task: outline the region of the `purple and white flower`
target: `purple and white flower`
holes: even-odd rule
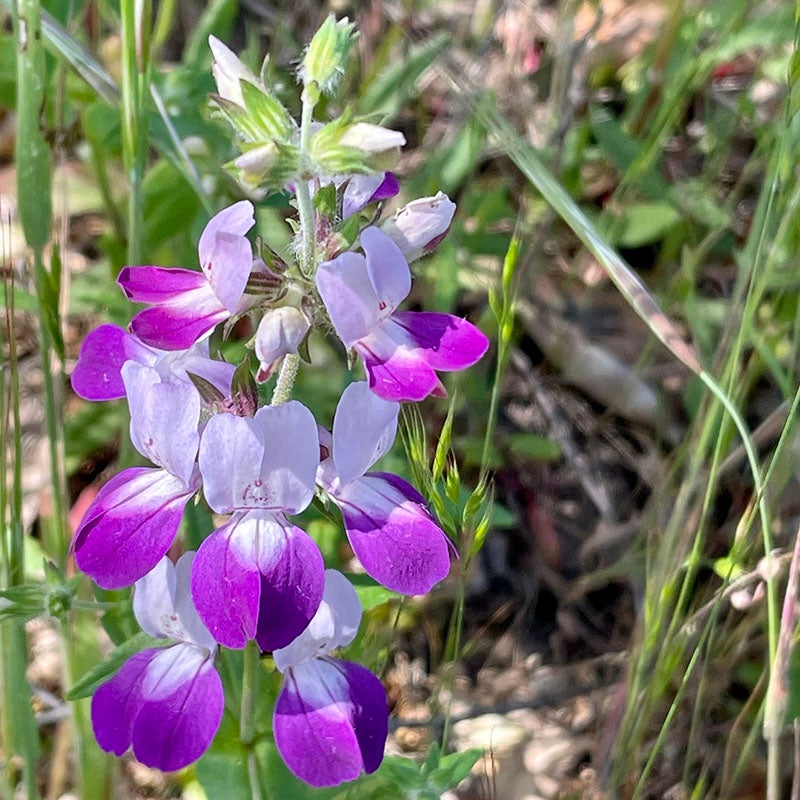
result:
[[[130,657],[114,676],[98,688],[93,697],[91,707],[92,724],[100,747],[119,756],[132,749],[134,756],[145,765],[166,771],[180,769],[197,760],[208,748],[220,724],[224,706],[223,685],[213,664],[217,644],[200,620],[191,602],[189,579],[194,553],[187,552],[174,564],[167,558],[162,558],[150,572],[136,583],[133,606],[135,615],[142,628],[152,636],[173,641],[169,647],[145,649]]]
[[[388,729],[388,711],[385,693],[379,679],[367,669],[355,663],[330,658],[331,652],[354,641],[361,618],[361,606],[354,588],[342,574],[333,570],[326,570],[323,600],[306,630],[289,645],[272,653],[276,666],[285,676],[285,682],[275,705],[273,727],[276,746],[290,770],[302,780],[315,787],[331,786],[357,778],[362,772],[373,773],[381,763]]]
[[[366,383],[358,382],[347,386],[337,406],[332,435],[323,440],[323,447],[330,442],[330,453],[318,469],[317,480],[341,510],[347,536],[355,554],[368,574],[389,589],[408,595],[424,594],[448,575],[452,547],[446,535],[434,521],[421,495],[406,481],[394,474],[366,471],[391,448],[396,435],[399,404],[381,399],[370,391]]]
[[[208,340],[200,341],[187,350],[176,351],[164,350],[149,346],[130,333],[115,325],[103,324],[91,331],[83,341],[78,359],[71,377],[72,386],[78,396],[91,401],[102,401],[122,398],[127,394],[122,376],[122,367],[128,360],[157,370],[162,376],[189,381],[187,373],[198,375],[211,383],[226,397],[230,392],[231,382],[235,367],[225,362],[209,358]]]
[[[200,238],[198,249],[202,272],[186,269],[149,266],[126,267],[119,273],[118,282],[130,300],[151,306],[136,314],[131,323],[131,330],[146,344],[166,350],[181,350],[189,348],[197,341],[209,335],[216,325],[227,319],[236,311],[246,287],[253,263],[252,248],[245,235],[255,223],[253,207],[249,201],[240,201],[218,213],[209,222]]]
[[[220,645],[241,649],[249,639],[255,639],[264,651],[285,646],[305,628],[319,606],[324,586],[324,564],[318,547],[303,530],[287,521],[285,514],[297,514],[306,508],[313,498],[316,467],[319,462],[319,442],[316,423],[309,410],[295,400],[281,405],[260,408],[253,419],[226,414],[215,415],[207,424],[200,443],[199,462],[206,500],[216,513],[233,514],[229,521],[210,535],[199,548],[192,575],[192,590],[198,612]]]
[[[444,389],[435,370],[451,371],[463,369],[476,363],[488,348],[488,339],[474,325],[456,316],[433,312],[397,312],[397,308],[409,293],[411,286],[411,275],[405,256],[391,238],[374,226],[361,232],[361,244],[365,253],[346,252],[320,266],[316,276],[316,285],[336,332],[347,348],[353,348],[361,357],[367,373],[370,388],[380,397],[391,401],[420,400],[431,394],[444,395]]]
[[[131,417],[131,440],[140,452],[161,468],[134,467],[124,470],[103,486],[87,510],[74,535],[71,546],[78,567],[103,588],[110,589],[128,586],[148,573],[167,552],[175,537],[187,502],[200,487],[200,474],[195,461],[199,442],[198,429],[201,405],[199,392],[185,376],[181,379],[168,371],[165,378],[156,368],[128,359],[120,370],[122,382],[130,403]]]

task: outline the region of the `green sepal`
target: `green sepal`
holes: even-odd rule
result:
[[[106,682],[131,656],[145,649],[152,648],[163,648],[174,644],[173,640],[155,638],[145,632],[141,632],[116,648],[105,661],[97,665],[84,674],[70,689],[66,695],[66,699],[72,701],[81,699],[92,695],[99,686]]]
[[[294,122],[287,109],[276,98],[250,83],[246,81],[240,81],[243,96],[247,112],[253,124],[262,133],[258,138],[263,141],[273,140],[280,141],[287,141],[293,132]]]
[[[250,368],[249,360],[245,359],[235,370],[232,381],[232,403],[243,415],[254,416],[258,408],[258,388]]]
[[[187,370],[186,374],[200,394],[202,400],[207,403],[212,404],[222,402],[225,398],[221,391],[206,379]]]
[[[40,583],[27,583],[12,587],[8,589],[0,590],[0,621],[15,619],[19,621],[26,621],[34,618],[43,613],[45,606],[44,600],[46,592],[45,585]]]

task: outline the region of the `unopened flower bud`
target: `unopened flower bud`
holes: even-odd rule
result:
[[[209,45],[213,54],[212,72],[217,85],[219,95],[243,108],[245,107],[240,81],[244,80],[256,86],[260,86],[260,81],[256,77],[227,46],[214,36],[209,36]]]
[[[255,379],[260,383],[268,379],[277,361],[286,355],[297,352],[310,327],[308,320],[297,308],[286,306],[268,311],[261,320],[256,333],[255,342],[255,352],[260,362],[260,368]]]
[[[404,146],[406,141],[402,133],[370,123],[359,122],[350,126],[341,138],[339,144],[346,147],[351,147],[371,155]]]
[[[433,251],[444,237],[449,229],[456,207],[446,194],[439,192],[436,196],[419,199],[411,202],[396,212],[393,218],[386,221],[381,228],[398,246],[409,262]]]
[[[349,50],[357,35],[354,24],[349,22],[347,18],[337,21],[331,14],[315,34],[306,51],[300,70],[300,78],[307,87],[314,82],[322,93],[330,94],[335,88],[343,73]]]

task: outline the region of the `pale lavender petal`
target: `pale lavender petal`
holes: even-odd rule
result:
[[[262,428],[252,419],[231,414],[217,414],[208,421],[200,441],[199,454],[199,464],[203,479],[203,489],[206,500],[214,511],[227,514],[237,508],[264,507],[270,499],[266,494],[262,472],[265,444]],[[262,505],[256,506],[256,500],[265,500]]]
[[[136,581],[133,599],[133,611],[137,621],[142,629],[152,636],[173,638],[178,640],[183,639],[181,626],[175,608],[175,591],[176,585],[175,566],[168,557],[164,555],[154,568],[143,577]]]
[[[175,591],[175,610],[183,627],[184,636],[180,637],[182,641],[193,643],[211,652],[215,652],[216,642],[206,627],[200,619],[194,604],[191,592],[191,578],[194,559],[196,555],[196,551],[186,551],[178,560],[175,565],[176,586]]]
[[[396,436],[399,404],[384,400],[373,393],[365,382],[354,382],[347,387],[339,400],[333,426],[333,458],[340,482],[347,483],[361,476],[391,448]]]
[[[382,229],[399,247],[409,262],[433,250],[446,234],[452,221],[457,206],[446,195],[439,191],[436,196],[423,198],[410,202],[382,225]]]
[[[357,634],[363,612],[361,602],[353,584],[341,573],[335,570],[330,569],[325,571],[325,588],[322,601],[333,610],[334,629],[327,644],[327,652],[346,646],[354,640]]]
[[[245,235],[255,223],[253,207],[249,201],[244,200],[236,203],[215,215],[209,222],[201,235],[198,247],[200,265],[215,295],[228,311],[232,312],[243,294],[251,270],[253,259],[252,248]]]
[[[175,565],[166,555],[146,576],[136,581],[133,599],[134,614],[142,629],[151,635],[159,638],[163,637],[182,642],[195,644],[211,653],[217,644],[197,615],[192,602],[190,587],[190,574],[195,553],[190,551],[183,554]]]
[[[334,498],[341,508],[346,532],[354,552],[368,574],[391,590],[410,595],[425,594],[438,582],[447,576],[450,566],[450,545],[446,536],[433,520],[421,497],[412,486],[397,476],[381,473],[371,473],[341,488]]]
[[[213,55],[212,72],[217,85],[219,95],[225,99],[235,103],[241,107],[245,107],[240,81],[246,80],[254,85],[259,86],[259,81],[255,76],[226,45],[214,36],[209,36],[208,42]]]
[[[199,487],[199,473],[194,474],[188,487],[181,479],[173,476],[164,470],[136,467],[121,472],[104,485],[87,511],[74,536],[72,546],[78,567],[103,588],[114,589],[130,585],[153,569],[172,544],[181,520],[186,503]]]
[[[434,370],[419,352],[413,348],[410,338],[406,331],[390,319],[378,327],[368,336],[356,343],[354,350],[361,356],[368,378],[369,388],[381,398],[391,401],[417,401],[439,391],[441,384]]]
[[[163,380],[157,369],[129,361],[122,367],[122,374],[127,392],[131,416],[130,429],[131,441],[140,453],[172,474],[181,478],[188,484],[193,471],[199,442],[198,428],[201,403],[199,392],[188,380]]]
[[[235,365],[216,359],[188,358],[181,363],[186,372],[201,377],[213,385],[225,397],[230,396],[233,375],[236,369]]]
[[[407,296],[411,287],[411,273],[405,258],[396,244],[384,233],[376,227],[368,227],[361,232],[360,241],[366,256],[367,270],[378,300],[382,319],[388,317]]]
[[[380,764],[387,734],[388,714],[385,694],[379,680],[362,666],[345,662],[338,663],[328,659],[316,659],[302,664],[290,670],[275,706],[273,725],[276,746],[290,770],[306,783],[316,787],[331,786],[357,778],[362,771],[373,772]]]
[[[353,585],[346,577],[336,570],[328,569],[325,573],[325,585],[322,601],[313,618],[305,630],[288,645],[273,652],[273,659],[278,670],[282,672],[308,659],[327,654],[352,642],[357,633],[362,615],[361,603]]]
[[[220,724],[224,706],[224,694],[221,681],[209,655],[194,645],[177,645],[161,652],[150,664],[140,684],[141,705],[134,722],[131,742],[134,756],[145,765],[165,771],[181,769],[197,760],[209,747]]]
[[[256,638],[262,649],[271,650],[287,645],[307,626],[320,604],[324,583],[324,567],[318,547],[302,530],[263,512],[250,512],[233,518],[204,541],[197,553],[192,573],[192,593],[199,616],[219,643],[232,648],[242,648],[248,639]]]
[[[261,427],[266,444],[261,472],[263,484],[259,490],[253,488],[252,497],[264,497],[264,506],[259,502],[245,507],[280,509],[290,514],[298,513],[307,507],[313,498],[316,472],[320,455],[317,425],[311,412],[298,401],[291,401],[278,406],[264,406],[256,414],[254,422]]]
[[[256,355],[260,362],[259,381],[266,380],[270,373],[274,362],[288,354],[297,353],[298,349],[310,328],[310,323],[304,314],[297,308],[290,306],[285,306],[279,308],[267,310],[259,323],[256,333],[254,347]]]
[[[395,325],[404,330],[428,364],[436,370],[449,371],[459,370],[472,366],[484,355],[489,345],[487,337],[475,326],[462,318],[447,314],[432,312],[396,312],[387,325]]]
[[[125,389],[120,372],[122,366],[126,361],[131,360],[150,365],[155,364],[159,354],[116,325],[105,324],[96,328],[87,335],[82,343],[78,360],[71,377],[73,389],[81,397],[87,400],[98,401],[115,399],[125,397]]]
[[[316,274],[316,285],[336,331],[346,347],[350,348],[359,340],[368,335],[381,320],[382,311],[379,306],[379,301],[370,282],[365,257],[357,253],[347,252],[330,261],[321,264]]]
[[[147,649],[137,653],[127,660],[114,676],[95,691],[91,704],[91,715],[93,727],[98,744],[104,750],[120,757],[130,748],[134,721],[140,707],[140,686],[150,662],[160,653],[160,649]]]

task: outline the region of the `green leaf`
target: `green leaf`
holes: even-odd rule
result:
[[[385,588],[369,576],[361,574],[346,574],[347,578],[355,588],[361,602],[363,610],[367,611],[373,608],[400,597],[397,593]]]
[[[533,434],[520,432],[511,434],[506,438],[505,442],[510,453],[515,456],[537,461],[554,461],[560,459],[562,454],[560,446],[555,442],[545,437]]]
[[[67,692],[66,699],[71,700],[77,700],[92,695],[97,688],[104,683],[133,655],[147,648],[163,648],[173,643],[166,639],[157,639],[144,632],[141,632],[116,648],[105,661],[95,666],[82,676]]]
[[[680,221],[681,215],[671,203],[659,202],[661,203],[644,203],[630,206],[623,211],[618,234],[615,243],[625,247],[635,248],[658,241],[663,238],[666,233]]]

